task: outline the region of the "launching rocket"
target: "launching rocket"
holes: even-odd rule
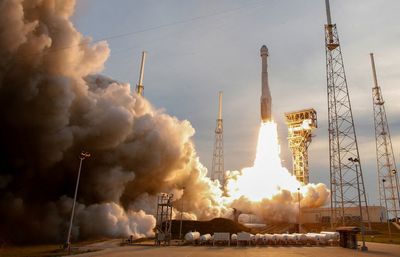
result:
[[[272,102],[268,81],[267,61],[268,53],[268,48],[264,45],[260,48],[260,52],[262,63],[261,83],[262,89],[261,87],[262,92],[260,102],[261,100],[261,118],[262,122],[272,121],[271,112],[271,108]]]

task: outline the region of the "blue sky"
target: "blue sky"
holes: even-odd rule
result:
[[[73,22],[83,34],[97,40],[107,38],[111,53],[103,73],[119,81],[130,82],[133,89],[138,79],[141,50],[148,51],[144,77],[145,95],[154,105],[179,118],[189,120],[196,131],[194,139],[200,160],[207,168],[211,163],[215,124],[217,112],[217,96],[219,89],[224,92],[223,116],[224,120],[225,168],[237,170],[252,164],[254,158],[259,122],[260,75],[261,71],[259,49],[264,43],[270,50],[269,67],[270,86],[273,103],[273,115],[278,124],[283,164],[291,170],[291,156],[287,144],[287,129],[283,117],[284,112],[311,107],[317,110],[319,126],[309,150],[311,181],[329,184],[329,176],[324,35],[323,27],[326,22],[324,1],[306,0],[171,0],[167,1],[155,0],[78,0]],[[374,51],[379,83],[382,89],[391,130],[396,159],[400,159],[400,103],[399,98],[400,72],[400,24],[398,18],[400,2],[395,0],[331,0],[332,21],[337,24],[342,48],[359,145],[366,187],[370,203],[377,204],[377,183],[371,89],[373,85],[369,54]],[[131,33],[123,37],[109,38],[124,33]]]

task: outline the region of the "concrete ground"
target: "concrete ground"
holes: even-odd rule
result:
[[[367,243],[368,252],[361,252],[357,250],[346,249],[339,247],[298,247],[294,246],[280,247],[269,246],[253,247],[237,247],[233,246],[229,247],[219,246],[212,247],[208,246],[160,246],[158,247],[150,245],[134,245],[108,248],[100,251],[90,253],[80,254],[79,256],[85,256],[122,257],[126,256],[139,257],[220,257],[224,256],[231,257],[253,257],[276,256],[280,257],[293,256],[331,257],[362,256],[374,257],[375,256],[381,256],[400,257],[400,245],[396,245],[375,243]]]

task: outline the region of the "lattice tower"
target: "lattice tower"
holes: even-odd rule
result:
[[[360,160],[356,134],[351,106],[340,43],[336,25],[331,23],[329,0],[326,0],[327,23],[325,26],[325,39],[326,61],[327,83],[328,109],[329,154],[330,166],[331,212],[331,224],[334,228],[339,222],[343,225],[358,222],[347,212],[346,208],[349,207],[359,206],[359,202],[365,207],[366,215],[363,215],[364,221],[369,221],[369,215],[361,164]],[[351,161],[352,160],[357,160],[357,162]]]
[[[222,107],[222,92],[219,92],[219,101],[218,116],[216,124],[215,134],[215,138],[213,154],[212,165],[212,169],[211,176],[212,180],[217,180],[219,181],[222,188],[225,184],[224,161],[223,137],[223,130]]]
[[[373,53],[370,54],[374,83],[374,87],[372,88],[373,106],[374,119],[377,162],[377,166],[379,193],[380,205],[387,207],[387,217],[390,219],[400,217],[399,196],[398,177],[389,128],[385,108],[384,102],[380,86],[378,84]]]

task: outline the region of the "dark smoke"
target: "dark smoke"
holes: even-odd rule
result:
[[[97,74],[101,71],[110,51],[106,42],[92,44],[75,29],[69,18],[73,13],[75,2],[71,0],[0,0],[0,162],[0,239],[17,243],[50,242],[60,242],[65,241],[79,161],[78,156],[83,149],[91,153],[93,157],[84,161],[81,179],[73,238],[80,239],[108,236],[126,236],[132,234],[136,237],[151,235],[155,220],[152,215],[155,207],[155,195],[160,192],[173,192],[179,199],[185,186],[185,209],[193,218],[208,218],[218,216],[224,210],[216,200],[220,193],[212,183],[204,177],[206,172],[199,162],[191,140],[194,131],[189,122],[179,120],[153,108],[149,102],[130,91],[129,84],[121,83]]]

